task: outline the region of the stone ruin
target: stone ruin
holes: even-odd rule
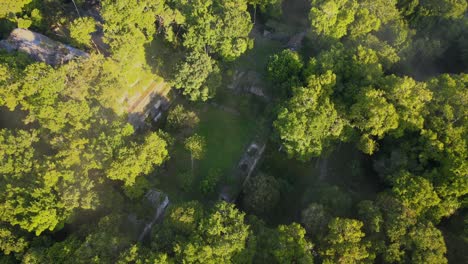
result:
[[[297,51],[301,49],[302,47],[303,39],[304,39],[306,35],[306,31],[304,31],[299,33],[298,33],[291,37],[287,44],[286,43],[287,48],[288,48],[293,51]]]
[[[167,111],[170,106],[170,102],[166,97],[160,96],[154,91],[146,98],[147,102],[139,102],[140,105],[142,105],[141,109],[138,111],[129,112],[128,118],[128,122],[133,125],[136,131],[141,131],[153,125],[157,125],[162,118],[165,111]]]
[[[10,52],[15,51],[20,51],[26,53],[35,60],[43,62],[53,66],[65,63],[77,57],[89,57],[89,54],[85,52],[49,38],[41,34],[25,29],[18,28],[13,30],[8,38],[0,41],[0,47]]]
[[[150,203],[151,206],[154,210],[154,214],[150,222],[146,223],[144,228],[138,237],[138,241],[141,242],[151,230],[154,224],[158,223],[162,219],[167,208],[170,202],[168,196],[161,192],[154,189],[150,189],[145,195],[146,200]]]
[[[258,73],[254,71],[238,71],[237,69],[233,75],[232,83],[228,85],[228,88],[237,92],[246,92],[263,98],[268,99],[263,90],[263,83]]]
[[[267,144],[262,144],[254,141],[249,145],[244,153],[241,158],[237,166],[234,170],[232,176],[234,179],[234,183],[227,185],[221,187],[220,192],[219,199],[229,202],[234,202],[243,189],[244,184],[248,181],[256,167],[263,154]]]

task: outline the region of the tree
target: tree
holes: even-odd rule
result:
[[[21,252],[28,246],[28,241],[24,238],[17,235],[9,229],[5,227],[0,227],[0,250],[6,255],[8,255],[12,252],[20,253]]]
[[[320,76],[310,76],[307,88],[297,88],[293,89],[293,95],[286,105],[280,109],[277,119],[273,124],[276,129],[287,154],[292,157],[305,161],[313,157],[319,156],[324,148],[328,147],[331,141],[339,137],[343,127],[343,122],[335,109],[333,104],[328,97],[335,82],[335,74],[329,72]]]
[[[282,14],[282,6],[283,0],[248,0],[249,4],[254,5],[255,9],[254,15],[255,13],[256,15],[256,10],[257,6],[259,6],[261,12],[269,17],[277,19],[280,19]],[[255,19],[254,17],[254,21],[255,23]]]
[[[173,82],[174,87],[178,89],[183,89],[183,94],[189,97],[190,100],[195,101],[202,100],[200,101],[205,101],[212,97],[220,83],[216,81],[219,77],[219,69],[215,61],[212,60],[209,55],[203,52],[194,51],[189,54],[184,62],[177,67]]]
[[[422,17],[425,16],[439,17],[441,18],[452,19],[461,18],[465,14],[468,7],[468,2],[461,0],[443,0],[439,1],[431,0],[421,0],[417,10],[417,15]]]
[[[367,37],[366,35],[373,31],[378,31],[381,27],[400,19],[399,11],[396,6],[398,0],[314,0],[310,11],[309,18],[311,21],[312,29],[320,36],[337,40],[345,36],[354,40],[359,36]]]
[[[276,54],[272,55],[269,59],[267,67],[267,71],[268,77],[270,81],[276,88],[275,93],[283,97],[288,94],[291,88],[302,86],[299,78],[302,70],[303,64],[300,57],[298,53],[288,49]]]
[[[182,105],[178,105],[174,108],[173,108],[169,111],[167,119],[168,125],[171,129],[176,129],[174,130],[188,128],[192,129],[198,124],[200,120],[196,113],[192,111],[186,110],[184,106]]]
[[[467,145],[467,131],[466,127],[467,121],[468,111],[466,107],[468,99],[468,74],[452,75],[444,74],[428,81],[428,87],[434,94],[433,99],[428,105],[429,111],[422,134],[425,161],[435,160],[441,163],[440,168],[433,175],[432,182],[437,183],[436,188],[439,196],[446,198],[451,197],[460,197],[467,193],[465,176],[467,171],[466,162],[468,156]],[[453,210],[449,210],[448,213],[453,213]]]
[[[414,176],[406,172],[401,172],[397,177],[396,175],[395,183],[392,189],[392,193],[396,196],[394,197],[401,202],[403,206],[407,208],[415,211],[416,215],[421,215],[423,211],[427,210],[431,207],[439,204],[440,200],[433,188],[432,184],[427,180],[421,177]]]
[[[75,252],[76,263],[113,263],[120,253],[130,246],[130,237],[120,230],[120,226],[122,223],[122,216],[114,214],[112,215],[107,215],[100,219],[96,229],[86,236],[84,241]]]
[[[406,128],[414,128],[419,129],[423,128],[424,118],[427,103],[432,100],[432,92],[428,89],[424,83],[418,83],[409,77],[405,77],[401,78],[394,75],[388,75],[383,81],[383,88],[386,93],[386,98],[394,105],[399,117],[399,125],[398,130],[402,130]]]
[[[18,0],[20,1],[12,0],[4,0],[0,2],[0,18],[7,18],[15,14],[16,13],[20,13],[25,5],[29,4],[32,0]]]
[[[22,261],[26,263],[56,263],[60,264],[73,263],[77,263],[75,254],[77,249],[81,246],[82,242],[73,234],[72,234],[63,241],[59,242],[55,242],[44,239],[39,244],[37,240],[33,245],[24,255]]]
[[[199,202],[195,201],[188,202],[172,206],[169,210],[165,219],[165,225],[172,230],[178,234],[182,234],[187,236],[192,234],[196,229],[203,218],[204,211],[202,206]]]
[[[152,133],[146,137],[144,142],[140,145],[135,144],[125,148],[120,149],[119,153],[115,158],[107,172],[107,177],[114,180],[123,180],[126,186],[130,186],[134,184],[137,177],[143,174],[148,174],[153,170],[154,166],[162,164],[168,156],[168,153],[166,147],[166,142],[156,133]]]
[[[368,33],[372,31],[376,31],[380,28],[381,22],[375,15],[362,5],[360,5],[355,14],[355,21],[350,25],[348,30],[349,32],[348,34],[350,38],[355,38]]]
[[[137,244],[133,245],[125,251],[120,254],[119,258],[116,263],[119,264],[125,264],[129,263],[142,264],[150,263],[167,264],[172,263],[172,260],[166,254],[157,252],[151,252],[146,248]]]
[[[246,208],[252,211],[260,214],[268,211],[275,207],[278,202],[280,197],[279,184],[274,177],[265,175],[261,173],[252,177],[248,180],[243,190],[244,194],[243,199],[243,203]]]
[[[244,249],[246,240],[248,236],[248,226],[244,224],[244,214],[235,208],[233,204],[229,204],[225,202],[219,202],[214,207],[211,213],[205,218],[201,222],[196,232],[188,241],[177,244],[174,250],[178,260],[187,263],[228,263],[234,255]]]
[[[249,41],[249,34],[253,26],[251,20],[250,15],[247,10],[247,0],[203,0],[190,1],[184,0],[182,1],[171,1],[177,10],[179,10],[185,17],[185,22],[182,26],[187,30],[183,36],[183,45],[188,49],[197,52],[203,52],[216,53],[226,60],[233,60],[238,57],[247,50]]]
[[[282,225],[278,226],[277,231],[277,242],[273,250],[273,254],[278,263],[313,263],[313,257],[312,252],[313,244],[308,241],[305,237],[306,232],[305,229],[295,222],[290,225]]]
[[[91,17],[84,17],[76,19],[71,23],[70,28],[70,36],[75,43],[80,46],[88,47],[91,44],[92,38],[91,34],[96,31],[96,21]]]
[[[76,209],[90,210],[104,205],[104,199],[97,194],[96,189],[106,190],[105,183],[106,175],[113,179],[120,179],[131,185],[139,174],[150,172],[155,164],[159,164],[167,157],[166,142],[157,135],[150,135],[143,141],[135,141],[133,128],[103,106],[102,94],[108,87],[119,88],[119,82],[115,82],[114,76],[103,70],[105,60],[100,56],[92,55],[89,59],[75,61],[53,68],[42,63],[22,62],[21,55],[16,63],[9,63],[10,56],[5,57],[1,56],[2,65],[7,64],[12,74],[7,77],[2,75],[0,79],[1,90],[0,105],[6,106],[12,111],[17,108],[24,111],[23,124],[17,125],[24,130],[1,131],[2,173],[5,176],[0,179],[0,207],[4,213],[0,216],[1,222],[38,235],[47,230],[56,230],[62,228],[66,220],[70,218]]]
[[[312,3],[312,7],[310,11],[309,18],[311,21],[313,30],[319,34],[322,35],[333,38],[338,39],[347,34],[347,27],[355,20],[354,16],[358,6],[356,0],[314,0]]]
[[[399,9],[397,8],[397,4],[398,0],[358,0],[359,6],[369,11],[373,15],[380,20],[381,24],[383,25],[395,20],[400,19]]]
[[[370,234],[374,233],[378,233],[381,232],[383,221],[383,217],[382,212],[381,212],[379,207],[372,201],[368,200],[363,200],[365,201],[361,201],[358,205],[358,213],[361,219],[365,225],[364,224],[365,229],[367,229]]]
[[[374,89],[371,87],[367,87],[361,91],[360,96],[357,97],[358,102],[351,107],[351,111],[349,117],[353,125],[363,132],[367,136],[374,136],[381,139],[385,133],[398,127],[398,116],[394,106],[388,102],[384,96],[384,91]],[[375,147],[364,147],[360,145],[361,150],[368,154],[372,154],[375,150]]]
[[[411,259],[411,263],[416,263],[420,264],[425,263],[448,263],[445,255],[447,251],[445,243],[444,238],[441,231],[434,227],[432,223],[429,222],[428,224],[418,224],[409,232],[409,236],[411,240],[410,248],[412,252],[410,259]]]
[[[218,183],[220,180],[221,175],[221,171],[218,169],[213,169],[213,168],[209,170],[208,175],[206,175],[200,183],[200,189],[203,194],[207,194],[215,192],[216,187]]]
[[[301,216],[301,221],[307,231],[310,235],[317,236],[321,236],[326,228],[328,223],[330,219],[330,215],[325,209],[323,205],[315,203],[311,203],[302,211]]]
[[[155,1],[151,0],[103,0],[101,3],[100,15],[104,21],[103,26],[104,37],[103,38],[104,42],[109,45],[109,49],[111,53],[111,60],[106,67],[108,71],[113,71],[119,75],[119,80],[125,84],[125,91],[119,91],[116,89],[112,89],[113,93],[118,92],[119,97],[116,101],[120,99],[123,94],[146,74],[151,75],[147,67],[145,45],[151,41],[156,31],[155,23],[158,15],[163,13],[164,9],[164,0],[159,0]],[[110,67],[116,67],[111,70]]]
[[[19,179],[25,176],[25,175],[34,171],[35,153],[33,145],[39,141],[38,136],[36,131],[32,131],[18,130],[14,131],[3,129],[0,132],[0,156],[3,157],[0,161],[0,173],[6,178]]]
[[[109,44],[114,53],[118,52],[119,49],[130,47],[126,45],[123,45],[122,41],[131,39],[131,37],[138,39],[140,41],[139,45],[132,48],[137,48],[145,42],[151,40],[155,31],[155,27],[156,15],[163,11],[163,5],[164,1],[153,1],[149,0],[139,1],[135,0],[127,1],[119,0],[115,1],[111,0],[103,0],[101,14],[105,22],[104,27],[105,41]]]
[[[184,145],[185,143],[185,149],[189,151],[191,155],[192,170],[193,172],[193,167],[194,159],[198,160],[202,159],[205,153],[206,149],[206,143],[205,138],[197,134],[195,134],[185,140]]]
[[[372,261],[369,257],[368,249],[370,245],[362,240],[365,235],[361,230],[363,223],[357,220],[350,219],[336,218],[329,223],[329,232],[325,239],[325,244],[321,253],[324,259],[324,263],[359,263]]]

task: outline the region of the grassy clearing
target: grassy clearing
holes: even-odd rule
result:
[[[218,171],[220,178],[220,182],[227,180],[225,177],[237,163],[243,153],[246,146],[252,139],[255,130],[255,123],[251,120],[242,116],[226,112],[211,105],[207,104],[201,104],[191,107],[186,105],[187,110],[191,108],[197,112],[200,119],[199,125],[193,132],[205,138],[206,142],[206,151],[204,157],[200,160],[195,160],[194,165],[194,170],[191,169],[191,160],[189,152],[184,147],[184,138],[178,139],[171,154],[171,159],[167,162],[165,170],[160,172],[157,177],[159,181],[157,185],[172,197],[176,197],[178,201],[195,199],[205,201],[214,199],[218,196],[217,192],[212,193],[207,195],[203,195],[200,190],[200,182],[213,171]],[[187,177],[193,177],[191,184],[184,190],[183,188],[184,182]]]
[[[211,169],[218,169],[225,173],[231,169],[238,161],[243,152],[245,147],[251,139],[254,124],[249,120],[213,107],[208,107],[200,113],[200,123],[195,132],[204,137],[205,137],[207,145],[205,157],[199,163],[198,174],[201,176],[207,175]]]
[[[254,35],[255,41],[254,47],[249,50],[234,62],[233,65],[236,68],[242,70],[251,70],[255,71],[259,73],[264,73],[270,56],[271,55],[280,51],[284,48],[280,42]]]

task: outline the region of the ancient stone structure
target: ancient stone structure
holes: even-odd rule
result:
[[[232,82],[228,86],[228,88],[233,90],[237,92],[244,92],[252,94],[263,98],[268,99],[263,90],[263,82],[260,77],[258,73],[254,71],[240,71],[236,70],[233,75]]]
[[[17,28],[12,31],[8,39],[0,41],[0,47],[10,52],[13,51],[20,51],[29,54],[34,60],[44,62],[50,65],[57,65],[65,63],[77,57],[87,57],[90,55],[85,52],[59,42],[53,40],[41,34],[25,29]]]
[[[169,204],[169,200],[168,196],[161,192],[154,189],[151,189],[146,193],[145,197],[149,203],[150,203],[154,210],[154,215],[150,222],[147,223],[138,238],[138,240],[140,243],[151,230],[154,224],[161,220],[164,215],[165,211]]]
[[[233,171],[231,176],[233,179],[233,183],[221,187],[220,192],[220,199],[229,202],[235,202],[238,196],[241,192],[244,185],[248,180],[252,174],[256,167],[264,152],[266,145],[258,142],[252,142],[247,148],[240,160],[237,166]]]

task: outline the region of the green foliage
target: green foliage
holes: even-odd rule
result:
[[[338,39],[347,34],[347,28],[354,20],[354,16],[358,6],[356,0],[314,0],[312,3],[312,7],[309,16],[312,24],[312,28],[319,34]]]
[[[124,185],[123,190],[126,196],[133,200],[140,199],[141,199],[146,192],[151,188],[151,184],[150,183],[145,177],[141,176],[137,177],[133,185]]]
[[[448,263],[445,254],[447,250],[445,244],[441,231],[435,228],[432,223],[427,224],[418,224],[414,229],[409,232],[409,235],[411,239],[411,247],[412,253],[410,259],[411,263]]]
[[[100,219],[100,220],[95,231],[86,236],[85,240],[77,250],[75,253],[76,262],[81,263],[112,263],[115,258],[119,256],[119,253],[123,251],[130,243],[129,237],[122,233],[119,226],[122,224],[122,216],[118,215],[109,215]]]
[[[316,197],[314,201],[324,206],[325,209],[330,212],[333,212],[334,215],[343,216],[349,215],[350,210],[352,206],[351,196],[343,189],[338,187],[339,186],[324,184],[321,184],[312,189],[312,191]]]
[[[4,0],[0,1],[0,18],[7,18],[12,16],[16,13],[20,13],[25,5],[29,4],[32,0]]]
[[[110,46],[110,51],[112,55],[112,59],[118,63],[114,69],[107,69],[119,74],[127,88],[135,84],[143,74],[147,72],[145,45],[151,41],[156,30],[155,24],[158,14],[163,12],[164,1],[160,0],[156,1],[148,0],[141,1],[137,0],[126,1],[126,0],[106,0],[101,3],[102,7],[100,12],[103,19],[104,42]],[[120,96],[126,92],[121,91]]]
[[[30,19],[26,18],[18,18],[16,19],[17,21],[17,27],[20,28],[27,29],[32,25],[32,21]]]
[[[283,97],[288,94],[290,89],[296,87],[301,86],[299,77],[302,70],[303,64],[300,57],[298,53],[290,50],[284,50],[277,54],[272,55],[269,60],[267,67],[267,71],[268,77],[270,81],[276,88],[275,93]]]
[[[273,250],[273,254],[278,263],[313,263],[313,257],[312,252],[313,244],[308,241],[305,237],[306,231],[300,225],[296,223],[292,223],[291,225],[282,225],[278,226],[278,232],[277,243]]]
[[[80,246],[82,241],[78,240],[74,235],[71,235],[65,241],[57,242],[48,247],[47,242],[41,246],[36,242],[36,246],[31,248],[27,251],[23,257],[23,262],[26,263],[51,263],[51,262],[60,264],[73,263],[78,263],[74,259],[74,255],[76,251]]]
[[[188,150],[191,154],[192,158],[199,160],[202,159],[205,153],[206,149],[206,143],[205,139],[201,136],[197,134],[195,134],[190,137],[186,139],[184,143],[185,145],[186,150]]]
[[[386,96],[390,102],[394,105],[399,117],[399,131],[408,128],[413,128],[422,129],[424,121],[424,116],[426,113],[425,106],[432,98],[432,92],[428,89],[424,83],[419,83],[408,77],[400,78],[394,75],[388,75],[383,81],[384,89],[386,93]]]
[[[147,249],[137,244],[135,244],[120,254],[117,264],[125,264],[129,263],[140,264],[148,264],[152,263],[165,264],[173,263],[171,259],[166,255],[168,254],[151,252]]]
[[[370,232],[368,233],[379,233],[382,228],[383,220],[383,216],[381,212],[379,207],[372,201],[368,200],[363,200],[365,201],[361,201],[358,205],[358,213],[361,219],[365,224],[365,228]]]
[[[170,1],[185,17],[185,21],[182,25],[186,30],[183,36],[183,45],[188,49],[194,50],[198,52],[218,53],[224,60],[233,60],[238,57],[248,49],[249,35],[252,28],[252,23],[247,8],[247,0],[199,0],[193,1],[183,0],[181,1]]]
[[[108,0],[104,0],[102,3],[102,9],[101,14],[105,22],[104,25],[104,29],[107,41],[111,45],[111,49],[127,47],[120,42],[125,39],[130,40],[130,35],[144,40],[142,41],[144,42],[151,39],[155,29],[154,24],[156,20],[156,15],[162,11],[164,1],[149,1],[151,0],[140,1],[134,0],[130,1],[116,0],[118,1]]]
[[[167,214],[167,219],[165,219],[165,222],[169,228],[178,234],[189,235],[196,229],[200,222],[203,217],[203,207],[199,202],[195,201],[191,201],[183,204],[176,205],[170,208]]]
[[[131,186],[134,184],[137,177],[143,174],[147,174],[151,172],[155,166],[162,164],[168,158],[168,153],[166,149],[166,143],[157,133],[152,133],[147,136],[142,144],[135,144],[132,146],[120,149],[114,160],[107,171],[107,177],[114,180],[123,180],[126,186]]]
[[[145,81],[155,79],[147,62],[157,53],[187,52],[186,58],[176,69],[172,83],[193,101],[210,99],[222,84],[223,68],[239,67],[228,62],[240,57],[253,45],[253,38],[279,48],[281,43],[252,31],[251,11],[263,13],[257,23],[273,18],[278,26],[271,36],[280,38],[304,30],[292,27],[281,16],[282,0],[102,0],[97,10],[102,19],[76,18],[77,12],[95,17],[91,1],[58,1],[2,0],[0,4],[0,30],[4,38],[13,27],[28,28],[61,40],[72,39],[75,46],[90,48],[90,34],[102,28],[106,57],[94,54],[52,67],[43,63],[34,63],[24,54],[0,52],[0,98],[2,128],[0,134],[0,262],[5,263],[266,263],[312,263],[315,252],[308,238],[317,239],[319,259],[326,263],[446,263],[446,221],[440,221],[463,209],[468,192],[467,131],[468,74],[464,73],[466,64],[467,1],[460,0],[312,0],[309,16],[312,32],[304,41],[304,55],[313,56],[305,68],[298,53],[286,49],[270,57],[266,76],[275,87],[274,98],[278,106],[266,105],[278,110],[273,127],[287,155],[305,161],[325,154],[336,140],[353,141],[368,157],[385,183],[383,193],[369,194],[364,191],[317,184],[315,188],[295,189],[286,202],[313,202],[302,211],[301,220],[305,228],[295,223],[273,228],[252,216],[244,223],[244,215],[231,204],[222,203],[207,211],[197,202],[177,204],[169,208],[162,225],[154,225],[151,249],[146,244],[134,244],[134,234],[128,234],[127,215],[141,209],[136,203],[155,182],[170,181],[173,171],[180,172],[184,166],[169,164],[162,171],[166,177],[149,182],[145,176],[167,160],[170,136],[166,133],[137,134],[125,121],[126,100],[140,92]],[[200,120],[196,133],[183,143],[192,156],[192,169],[182,180],[185,191],[181,198],[167,190],[173,202],[200,195],[193,187],[193,177],[203,175],[199,191],[205,194],[215,192],[221,173],[231,168],[251,134],[250,122],[243,117],[234,119],[221,110],[213,117],[209,107],[201,107],[200,117],[179,105],[169,112],[167,126],[179,139],[191,134]],[[243,196],[245,208],[261,214],[273,208],[279,199],[278,183],[272,176],[258,175],[246,183]],[[258,54],[245,56],[255,69],[264,63],[270,52],[263,50]],[[249,115],[262,120],[263,104],[256,103]],[[291,173],[311,169],[312,163],[292,164]],[[153,37],[163,38],[174,46],[166,50],[166,42],[158,41],[157,51],[151,43]],[[284,11],[303,9],[302,1],[296,1]],[[343,217],[356,216],[362,221],[340,218],[329,221],[331,215]],[[252,103],[224,100],[232,107]],[[194,173],[193,159],[201,160],[198,173]],[[124,200],[116,189],[122,187],[127,196]],[[125,207],[122,216],[119,209],[128,203],[138,208]],[[66,223],[70,225],[66,232],[57,233]],[[54,240],[65,233],[67,237],[59,242]],[[366,199],[354,207],[352,201]],[[100,222],[97,226],[89,225],[90,221]],[[271,174],[271,164],[264,164]],[[293,186],[295,178],[287,178]]]
[[[185,191],[187,192],[192,190],[194,181],[194,176],[192,172],[190,171],[183,171],[185,172],[180,172],[178,175],[179,178],[181,183],[181,188]]]
[[[392,191],[398,201],[399,200],[402,204],[402,205],[409,209],[414,210],[417,215],[421,215],[423,211],[429,208],[438,204],[440,200],[433,188],[432,184],[427,180],[421,177],[414,176],[406,172],[402,172],[396,178]]]
[[[80,46],[90,47],[91,43],[91,34],[96,31],[96,21],[91,17],[83,17],[81,18],[75,19],[71,24],[69,29],[70,31],[70,36],[75,43]]]
[[[188,241],[177,244],[174,250],[176,254],[176,258],[185,263],[229,263],[233,255],[244,249],[246,240],[248,235],[248,226],[244,224],[244,214],[235,209],[234,205],[223,202],[216,204],[211,213],[205,218],[201,222],[195,234]]]
[[[1,85],[0,104],[12,110],[16,108],[25,111],[24,124],[33,124],[36,129],[10,131],[2,130],[3,172],[5,176],[0,179],[1,185],[0,206],[6,213],[1,215],[1,221],[14,225],[18,225],[21,229],[39,234],[46,230],[60,228],[76,209],[95,209],[101,202],[94,188],[103,183],[106,173],[113,179],[123,179],[128,185],[133,183],[138,175],[149,172],[155,164],[160,164],[167,157],[166,144],[157,134],[150,135],[142,142],[136,142],[131,138],[134,129],[108,112],[94,100],[101,99],[103,89],[111,85],[116,86],[113,78],[101,71],[104,60],[98,56],[85,61],[73,62],[55,69],[40,63],[31,64],[25,67],[18,61],[19,65],[9,64],[3,68],[12,69],[12,75],[2,78]]]
[[[320,76],[310,76],[307,88],[297,88],[293,89],[293,96],[288,102],[286,106],[280,109],[277,120],[274,122],[274,126],[278,131],[282,144],[289,156],[296,157],[301,160],[305,161],[313,157],[319,156],[324,148],[328,146],[332,140],[340,136],[343,126],[343,122],[336,111],[333,104],[328,97],[335,82],[335,74],[329,72]]]
[[[244,193],[243,200],[244,207],[251,211],[255,213],[262,213],[267,212],[276,206],[279,200],[280,196],[280,187],[278,181],[274,177],[262,174],[258,174],[260,175],[255,175],[248,180],[243,190]]]
[[[200,191],[204,194],[212,193],[215,192],[216,187],[220,180],[221,173],[220,170],[214,169],[210,169],[207,176],[203,178],[203,179],[200,183]]]
[[[216,90],[219,87],[220,83],[219,69],[215,61],[210,58],[207,53],[194,51],[189,54],[184,62],[177,67],[173,82],[173,86],[178,89],[184,89],[183,94],[189,97],[190,100],[195,101],[200,100],[205,101],[213,97]]]
[[[368,249],[370,245],[362,240],[365,235],[361,230],[363,226],[362,222],[356,220],[350,219],[335,218],[328,224],[329,232],[325,239],[325,243],[324,248],[321,253],[324,259],[324,263],[357,263],[370,262]]]
[[[400,18],[398,9],[396,7],[396,0],[382,0],[313,0],[309,16],[313,31],[321,37],[329,38],[337,40],[345,36],[347,36],[352,39],[362,36],[374,31],[378,31],[381,26]]]
[[[177,106],[173,108],[169,111],[167,119],[169,129],[178,130],[187,128],[192,129],[196,126],[197,126],[200,120],[196,113],[192,111],[186,110],[184,106],[182,105],[177,105]]]
[[[330,215],[325,209],[323,205],[315,203],[310,203],[301,213],[301,221],[310,236],[311,235],[318,236],[323,234],[324,230],[326,230],[327,225],[330,219]]]
[[[248,4],[255,5],[255,9],[257,6],[259,7],[261,12],[268,17],[270,17],[276,19],[280,19],[282,14],[282,6],[283,0],[248,0]]]
[[[351,107],[351,111],[349,116],[353,124],[366,135],[374,136],[381,139],[385,133],[398,127],[398,116],[394,106],[388,102],[384,96],[384,92],[370,87],[362,90],[361,94],[357,96],[359,101]],[[374,149],[369,149],[364,153],[370,154],[374,153]],[[368,148],[361,147],[361,151]]]
[[[5,255],[9,255],[12,252],[21,252],[28,246],[28,242],[22,237],[18,236],[13,232],[9,229],[4,227],[0,227],[0,249]]]
[[[450,19],[463,17],[462,16],[465,14],[468,7],[468,2],[461,0],[443,0],[439,1],[431,0],[421,0],[418,10],[418,16],[430,16]]]

